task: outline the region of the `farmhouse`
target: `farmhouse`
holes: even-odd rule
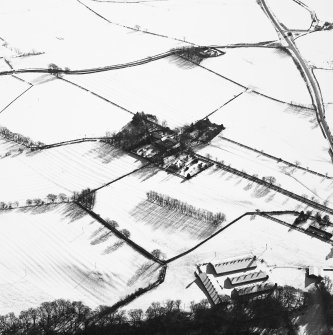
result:
[[[235,277],[228,277],[227,279],[229,280],[230,284],[234,286],[238,285],[242,285],[247,284],[258,281],[263,281],[267,279],[268,279],[269,276],[264,272],[262,271],[257,271],[259,272],[254,272],[242,275]]]
[[[308,231],[313,234],[321,237],[325,239],[331,239],[332,235],[332,234],[316,227],[312,225],[310,225],[307,230]]]
[[[172,148],[177,145],[178,142],[175,139],[171,138],[167,138],[163,139],[164,138],[157,140],[155,143],[155,145],[162,149],[167,150]]]
[[[249,255],[242,258],[235,259],[226,261],[219,263],[209,263],[208,266],[212,267],[217,275],[221,275],[228,274],[235,272],[245,271],[255,269],[257,266],[256,256]]]
[[[307,271],[307,275],[312,278],[316,278],[323,277],[322,274],[322,269],[318,267],[313,266],[309,266],[311,267],[308,267]]]
[[[242,288],[236,288],[232,291],[231,296],[234,297],[249,297],[268,293],[272,292],[276,289],[277,285],[275,282],[275,284],[271,283],[267,283],[259,284]]]
[[[222,293],[222,290],[215,278],[211,276],[209,276],[205,273],[200,273],[198,274],[196,273],[197,276],[206,289],[206,291],[211,299],[212,303],[215,305],[221,302],[220,294]]]

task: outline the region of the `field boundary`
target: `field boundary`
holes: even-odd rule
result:
[[[161,265],[165,265],[166,263],[153,255],[148,251],[129,238],[125,236],[119,231],[107,222],[97,214],[96,213],[77,202],[74,202],[75,204],[87,213],[94,219],[102,224],[119,238],[123,240],[130,246],[135,250],[145,257]]]
[[[225,137],[223,136],[217,136],[223,140],[230,142],[246,149],[257,153],[263,156],[265,156],[269,158],[278,162],[280,162],[293,167],[310,173],[315,175],[329,179],[333,179],[333,177],[321,173],[310,169],[308,169],[290,162],[267,153],[243,144]]]
[[[333,209],[321,204],[303,197],[297,194],[287,190],[283,188],[273,184],[254,176],[247,173],[231,167],[224,164],[203,156],[196,153],[194,154],[202,160],[214,163],[217,167],[231,173],[239,176],[243,178],[264,186],[282,194],[288,197],[296,200],[316,209],[320,211],[323,211],[333,215]]]

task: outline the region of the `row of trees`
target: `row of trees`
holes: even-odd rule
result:
[[[23,145],[27,147],[39,147],[45,145],[41,142],[35,142],[28,137],[24,136],[20,134],[11,132],[10,130],[5,127],[0,127],[0,135],[4,138],[6,139],[17,143]]]
[[[94,310],[90,309],[81,302],[72,302],[65,300],[59,300],[43,303],[37,308],[32,308],[21,312],[18,317],[11,313],[0,317],[0,334],[5,335],[34,335],[55,334],[70,335],[143,334],[206,334],[249,334],[251,329],[289,329],[291,334],[295,329],[291,321],[292,317],[306,306],[308,302],[306,293],[291,287],[278,287],[277,294],[263,299],[254,299],[245,301],[237,300],[232,300],[227,296],[222,296],[222,303],[211,308],[207,300],[196,303],[192,302],[187,310],[182,309],[182,300],[170,300],[163,303],[154,302],[144,311],[140,309],[133,309],[126,312],[122,310],[113,310],[112,307],[100,306]]]
[[[226,219],[225,214],[220,212],[215,214],[209,211],[203,209],[197,208],[193,206],[174,198],[172,198],[166,195],[158,193],[154,191],[150,191],[146,193],[148,200],[161,206],[169,209],[178,211],[182,214],[187,215],[202,221],[212,224],[216,226],[225,221]]]
[[[94,205],[95,201],[95,193],[89,189],[86,189],[80,192],[74,192],[73,196],[68,196],[63,193],[57,194],[59,195],[53,194],[48,194],[45,199],[37,198],[27,199],[24,206],[40,206],[46,204],[56,203],[69,202],[78,202],[87,208],[92,209]],[[17,208],[20,205],[18,201],[13,202],[0,202],[0,210]]]

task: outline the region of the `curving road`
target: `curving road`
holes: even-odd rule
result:
[[[290,53],[298,67],[305,81],[311,96],[312,102],[316,112],[319,125],[320,126],[324,136],[329,142],[331,152],[333,153],[333,142],[331,133],[325,119],[325,109],[319,85],[313,72],[308,66],[301,56],[292,36],[288,30],[284,29],[279,21],[278,21],[265,2],[265,0],[257,0],[266,14],[274,25],[276,30],[280,33],[287,45],[287,49]]]

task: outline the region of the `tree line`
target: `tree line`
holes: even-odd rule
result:
[[[0,127],[0,135],[4,138],[8,140],[12,141],[25,146],[27,147],[31,147],[35,146],[37,147],[45,145],[44,143],[38,141],[36,142],[31,139],[30,138],[17,133],[12,132],[8,129],[5,127]]]
[[[150,191],[146,193],[148,201],[158,204],[159,206],[167,208],[171,210],[175,210],[183,214],[216,226],[224,222],[226,218],[225,214],[220,212],[216,213],[211,212],[203,209],[197,208],[184,202],[174,198],[172,198],[166,195],[158,193],[154,191]]]
[[[27,199],[22,207],[25,206],[29,207],[32,206],[39,206],[47,204],[57,203],[70,202],[77,202],[89,209],[92,209],[95,203],[95,192],[88,188],[79,192],[75,192],[70,197],[63,193],[55,194],[51,193],[47,195],[45,199],[37,198]],[[6,202],[0,201],[0,210],[12,209],[20,206],[19,201],[10,202]]]
[[[141,309],[120,310],[105,306],[100,306],[95,309],[90,308],[79,301],[70,301],[61,299],[50,302],[44,302],[38,307],[22,311],[17,317],[13,312],[0,317],[0,334],[5,335],[104,335],[131,334],[141,335],[165,334],[180,335],[191,334],[202,335],[219,334],[223,335],[236,334],[253,334],[252,329],[258,329],[281,330],[281,328],[288,330],[290,334],[295,334],[296,328],[291,319],[309,305],[308,294],[289,286],[277,288],[277,293],[263,299],[253,298],[249,300],[232,299],[228,296],[222,296],[222,302],[218,305],[211,307],[206,299],[197,303],[191,302],[187,309],[183,309],[181,300],[170,300],[163,302],[153,302],[145,311]]]

